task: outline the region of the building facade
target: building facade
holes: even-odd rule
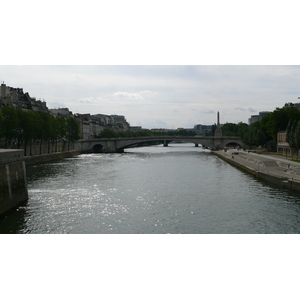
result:
[[[262,118],[270,113],[269,111],[262,111],[261,113],[260,111],[258,115],[251,115],[251,116],[248,120],[248,125],[250,125],[250,126],[254,124],[254,123],[262,120]]]
[[[277,134],[277,152],[278,154],[287,155],[289,156],[292,155],[292,152],[289,144],[286,139],[286,131],[279,131]]]
[[[208,134],[208,133],[212,131],[212,129],[213,125],[205,125],[199,124],[194,126],[194,131],[195,131],[197,135],[204,135],[204,136]]]
[[[0,89],[0,108],[4,106],[10,106],[16,108],[27,110],[31,110],[37,112],[44,112],[49,113],[47,106],[45,101],[37,100],[33,97],[30,97],[29,93],[28,92],[24,93],[22,88],[15,88],[7,86],[3,83],[2,82]]]

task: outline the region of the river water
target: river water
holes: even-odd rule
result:
[[[209,151],[190,144],[170,144],[169,147],[157,146],[127,149],[123,154],[86,154],[54,162],[27,167],[29,201],[0,219],[0,233],[100,233],[119,234],[126,233],[169,234],[254,233],[300,233],[300,195],[294,192],[277,188],[261,181],[228,164]]]

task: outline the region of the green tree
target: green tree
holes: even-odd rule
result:
[[[297,108],[293,107],[284,107],[282,108],[277,108],[271,113],[264,117],[263,119],[266,118],[266,127],[267,133],[271,135],[273,140],[277,142],[277,135],[278,131],[285,130],[286,130],[287,127],[290,119],[298,121],[300,120],[300,112]]]
[[[79,132],[79,125],[77,121],[72,117],[68,117],[66,120],[66,135],[68,142],[68,150],[70,150],[70,144],[72,141],[72,143],[79,139],[80,139]]]
[[[67,126],[67,122],[65,117],[57,116],[59,117],[55,117],[54,122],[54,126],[55,144],[55,152],[57,152],[57,146],[58,140],[62,140],[66,135]]]
[[[27,153],[27,146],[29,142],[31,146],[31,143],[31,142],[34,136],[34,132],[35,128],[34,127],[34,123],[35,113],[31,111],[24,111],[20,109],[17,109],[18,122],[18,126],[17,130],[18,134],[18,149],[23,142],[24,144],[24,154],[26,157]],[[30,155],[31,153],[31,147],[30,148]]]
[[[293,156],[293,152],[297,152],[297,158],[298,156],[298,152],[300,148],[300,128],[298,124],[299,122],[295,120],[290,119],[290,120],[286,129],[286,139],[289,144],[290,148],[292,151],[292,158]]]
[[[10,144],[13,139],[17,138],[18,134],[17,130],[18,126],[18,119],[16,109],[13,107],[6,106],[1,109],[1,119],[2,119],[0,131],[4,139],[4,145],[6,149],[9,143]]]
[[[34,139],[39,140],[40,144],[40,155],[42,152],[42,144],[46,139],[46,135],[45,131],[46,125],[45,126],[46,121],[46,117],[43,112],[38,114],[35,114],[35,117],[34,122],[35,126]]]
[[[46,113],[42,113],[41,116],[42,114],[43,123],[42,121],[43,127],[41,128],[42,130],[42,137],[41,141],[48,142],[48,153],[50,153],[50,144],[55,135],[55,129],[54,120],[54,116],[51,115]]]
[[[240,127],[238,124],[232,123],[225,123],[221,128],[223,136],[237,136],[239,135],[239,131]]]
[[[0,139],[4,137],[2,130],[2,126],[3,118],[1,113],[1,109],[0,111]]]
[[[102,138],[114,138],[118,137],[118,134],[114,131],[112,129],[106,128],[100,133],[99,137]]]
[[[237,137],[238,135],[241,139],[242,141],[244,138],[244,136],[248,130],[249,127],[248,124],[240,122],[239,124],[238,122],[238,126]]]
[[[295,148],[297,155],[297,161],[299,157],[300,143],[300,121],[298,121],[296,125],[294,134],[295,144]]]

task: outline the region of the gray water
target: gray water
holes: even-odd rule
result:
[[[219,233],[300,233],[300,195],[287,190],[281,189],[258,180],[242,171],[231,166],[207,150],[195,147],[191,144],[172,144],[167,147],[157,146],[128,149],[122,154],[88,154],[53,162],[27,167],[29,201],[0,220],[0,233],[104,233],[117,234],[128,233],[141,234],[168,233],[172,234]]]

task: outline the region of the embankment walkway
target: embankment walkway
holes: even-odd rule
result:
[[[292,161],[290,159],[274,154],[259,154],[241,150],[239,151],[235,149],[230,149],[226,151],[214,151],[215,154],[229,163],[238,167],[250,173],[256,177],[263,179],[267,181],[275,184],[281,187],[288,188],[293,190],[300,191],[300,163]]]

